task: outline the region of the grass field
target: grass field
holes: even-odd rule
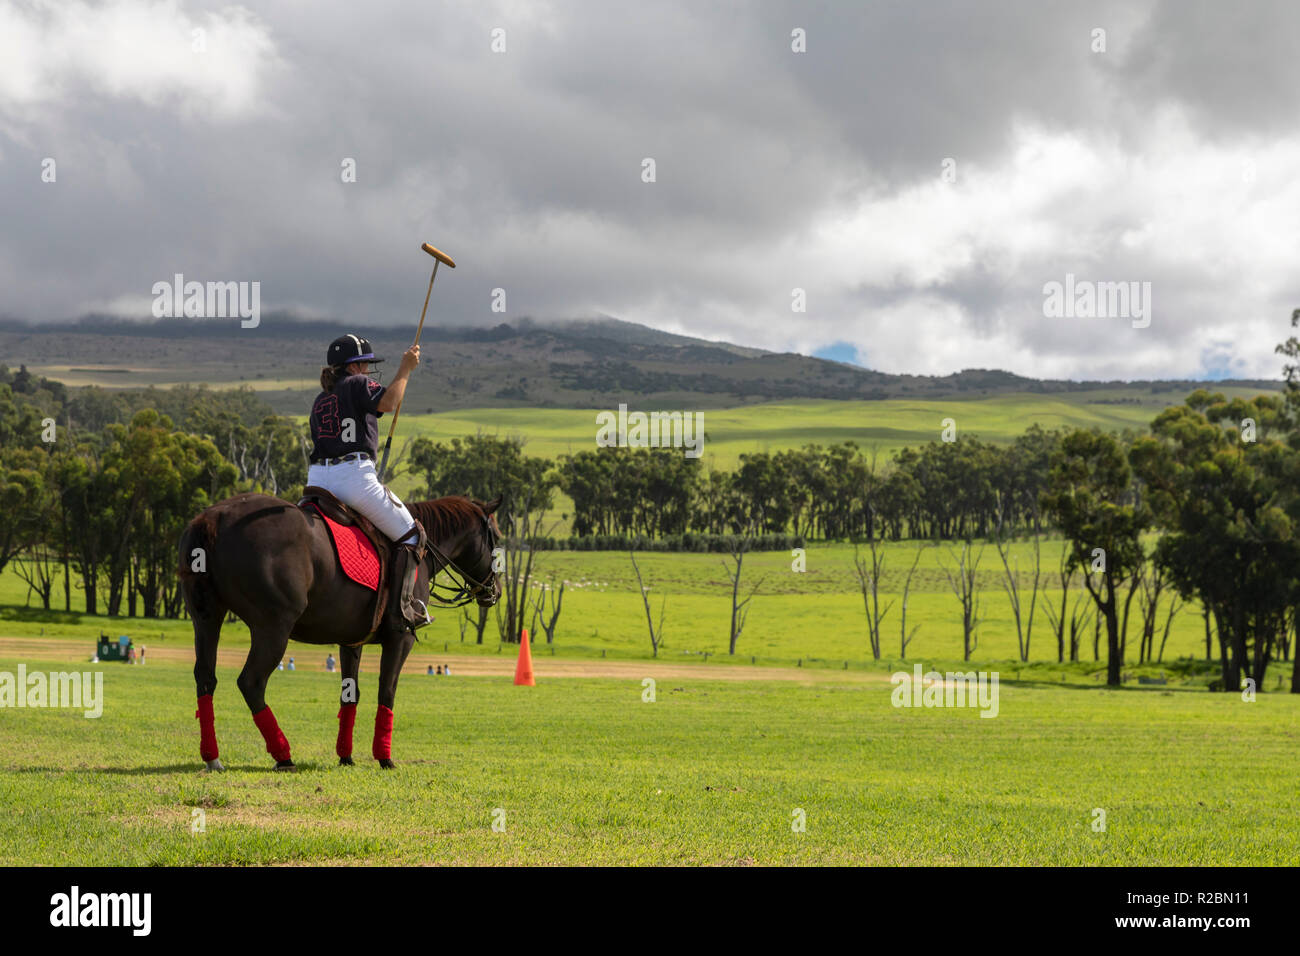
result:
[[[249,640],[240,622],[223,630],[216,711],[225,775],[199,773],[189,622],[96,617],[23,608],[25,587],[11,569],[0,575],[0,670],[99,670],[105,674],[105,712],[98,720],[60,709],[0,709],[0,864],[537,863],[774,864],[1300,864],[1294,761],[1300,734],[1300,700],[1279,691],[1291,665],[1275,664],[1255,702],[1204,690],[1216,667],[1205,661],[1200,612],[1191,607],[1176,619],[1163,662],[1125,667],[1128,675],[1165,673],[1169,684],[1107,690],[1089,641],[1078,664],[1059,664],[1040,609],[1028,664],[1021,664],[996,554],[989,546],[981,564],[985,621],[972,664],[962,668],[958,607],[942,571],[955,562],[946,546],[924,549],[907,617],[922,628],[899,662],[897,605],[887,619],[883,660],[872,661],[849,546],[810,546],[806,573],[793,572],[788,552],[749,555],[745,576],[764,579],[734,659],[725,653],[730,602],[719,555],[645,554],[639,558],[657,615],[660,593],[668,596],[666,644],[653,661],[628,556],[619,553],[555,552],[540,555],[542,576],[570,581],[554,646],[533,645],[539,686],[515,689],[509,679],[515,646],[501,644],[491,623],[483,646],[461,641],[454,611],[425,631],[398,689],[393,772],[381,772],[368,757],[378,652],[363,657],[355,768],[337,768],[333,752],[339,676],[323,672],[324,648],[290,645],[300,669],[273,674],[268,694],[302,772],[276,775],[234,682]],[[982,720],[977,709],[895,709],[888,674],[917,662],[942,670],[994,670],[1001,676],[999,716]],[[146,667],[87,663],[99,632],[128,634],[151,649]],[[895,597],[915,545],[888,545],[884,597]],[[426,665],[453,661],[456,677],[424,677]],[[642,702],[644,677],[657,680],[655,702]],[[1059,541],[1044,546],[1044,567],[1054,568]],[[1106,831],[1092,829],[1096,808],[1106,811]],[[790,828],[797,809],[806,817],[805,833]],[[1014,546],[1023,576],[1029,545]],[[192,833],[196,809],[203,813],[204,832]]]
[[[220,668],[215,712],[227,774],[199,774],[192,678],[185,663],[78,665],[105,671],[105,710],[97,721],[68,710],[0,710],[5,743],[0,760],[0,864],[549,864],[1296,864],[1300,859],[1293,767],[1298,736],[1295,699],[1268,694],[1249,705],[1236,696],[1163,689],[1120,690],[1004,683],[998,718],[980,719],[976,710],[894,709],[884,675],[836,682],[712,681],[706,675],[660,682],[654,703],[643,702],[641,680],[548,679],[541,659],[537,688],[514,688],[507,677],[404,678],[398,696],[393,772],[381,772],[368,757],[349,769],[333,765],[337,677],[305,672],[275,674],[268,693],[301,768],[295,775],[275,774],[227,668]],[[356,755],[367,757],[375,663],[363,668]],[[1098,807],[1107,813],[1104,833],[1092,829]],[[0,670],[13,670],[19,661],[0,655]],[[807,831],[791,829],[802,809]]]

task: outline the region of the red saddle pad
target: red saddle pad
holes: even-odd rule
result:
[[[379,556],[363,531],[357,526],[344,526],[332,520],[313,504],[313,509],[325,522],[329,529],[340,564],[344,572],[351,580],[377,592],[379,586],[380,568]]]

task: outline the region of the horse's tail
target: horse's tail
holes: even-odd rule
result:
[[[213,516],[206,509],[188,523],[180,536],[177,573],[190,608],[191,615],[196,617],[206,616],[214,610],[214,595],[211,590],[210,564],[213,555],[217,532]]]

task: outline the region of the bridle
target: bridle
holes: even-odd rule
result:
[[[478,580],[459,567],[431,540],[426,540],[426,549],[442,562],[442,569],[451,580],[451,584],[439,584],[436,579],[439,568],[431,573],[429,602],[445,608],[458,608],[477,600],[486,593],[494,593],[496,582],[496,574],[490,570],[486,579]],[[480,519],[488,544],[488,550],[490,557],[498,545],[499,536],[488,516],[480,512]],[[447,594],[440,594],[439,589]]]

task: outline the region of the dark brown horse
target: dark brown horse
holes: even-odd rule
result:
[[[362,642],[379,644],[382,649],[373,754],[383,768],[391,768],[391,737],[395,692],[400,671],[414,643],[415,635],[387,621],[368,639],[377,593],[349,579],[340,568],[324,521],[281,499],[257,493],[229,498],[206,509],[187,526],[180,539],[180,573],[185,602],[194,624],[201,757],[211,771],[223,769],[218,754],[212,703],[219,636],[227,612],[233,612],[249,626],[252,647],[237,682],[278,770],[294,769],[289,746],[264,698],[267,681],[282,659],[290,639],[310,644],[339,646],[342,684],[336,751],[341,765],[352,765],[352,731],[358,698],[357,680]],[[425,529],[430,547],[420,568],[416,597],[426,598],[430,581],[446,566],[464,580],[458,595],[488,608],[498,601],[501,587],[493,570],[493,548],[499,534],[493,514],[501,498],[487,504],[456,495],[407,506]]]

